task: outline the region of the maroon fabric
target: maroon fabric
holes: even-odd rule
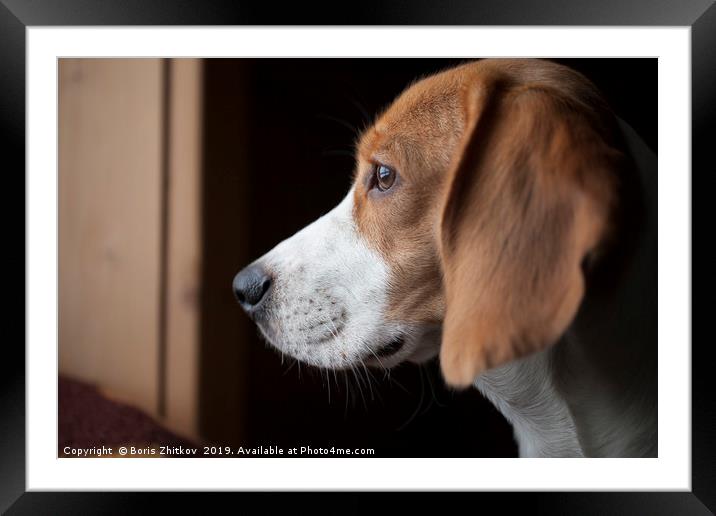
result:
[[[136,408],[105,398],[93,386],[60,376],[58,388],[58,456],[66,456],[63,452],[66,446],[77,448],[88,448],[105,446],[114,447],[130,444],[137,446],[143,445],[196,447],[196,444],[173,433],[164,428],[148,415]]]

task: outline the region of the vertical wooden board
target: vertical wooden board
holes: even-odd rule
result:
[[[247,437],[245,415],[248,404],[248,366],[251,349],[247,346],[246,334],[255,334],[256,328],[242,313],[233,295],[231,286],[234,275],[254,258],[250,253],[251,229],[249,211],[251,190],[247,158],[250,128],[247,123],[251,100],[249,95],[251,60],[237,59],[208,59],[203,62],[204,73],[202,159],[202,215],[201,314],[200,331],[201,349],[199,365],[199,410],[200,432],[206,441],[221,445],[242,445]]]
[[[176,59],[170,61],[169,146],[169,160],[167,273],[166,386],[166,425],[190,437],[197,438],[198,397],[199,325],[200,321],[199,298],[201,263],[201,209],[202,63],[196,59]]]
[[[157,59],[62,59],[59,63],[59,364],[61,372],[99,385],[151,412],[157,409],[157,354],[162,114],[162,86],[161,61]]]

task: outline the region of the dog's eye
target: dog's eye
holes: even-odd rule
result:
[[[376,184],[379,190],[384,191],[390,189],[393,185],[395,181],[396,177],[396,171],[392,168],[386,165],[378,164],[375,169]]]

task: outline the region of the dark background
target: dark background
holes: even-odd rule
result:
[[[444,387],[436,361],[419,367],[407,364],[398,367],[385,379],[382,371],[373,371],[372,386],[349,373],[328,374],[287,360],[282,365],[279,353],[267,347],[232,297],[231,280],[240,269],[336,205],[349,189],[353,162],[351,150],[358,133],[413,80],[466,61],[460,59],[211,59],[204,62],[204,248],[202,312],[201,433],[218,445],[266,446],[373,447],[377,456],[507,457],[517,455],[511,429],[494,407],[474,389],[458,392]],[[633,126],[651,148],[657,150],[657,59],[556,59],[586,75],[600,88],[618,115]]]

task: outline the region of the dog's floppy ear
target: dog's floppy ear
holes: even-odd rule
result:
[[[615,168],[622,155],[605,141],[604,117],[558,91],[542,86],[510,86],[495,84],[466,93],[466,128],[448,179],[440,229],[440,241],[446,300],[440,360],[445,382],[456,387],[468,386],[482,371],[545,348],[559,339],[576,314],[584,293],[583,263],[607,236],[615,195]]]

